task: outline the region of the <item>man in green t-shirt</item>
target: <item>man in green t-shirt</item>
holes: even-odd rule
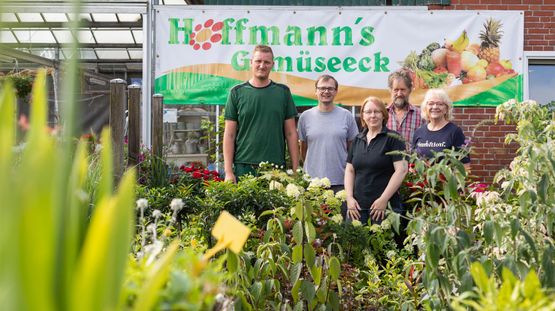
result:
[[[267,162],[279,165],[285,165],[285,141],[289,151],[293,170],[297,170],[299,153],[298,144],[298,139],[295,122],[295,117],[297,113],[289,88],[285,85],[273,82],[268,78],[274,65],[272,49],[268,46],[258,45],[254,49],[251,61],[252,78],[246,82],[236,86],[230,91],[227,102],[224,116],[225,122],[223,145],[225,180],[235,182],[239,176],[249,173],[254,173],[260,162]]]

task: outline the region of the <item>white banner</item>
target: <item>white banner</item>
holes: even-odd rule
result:
[[[523,61],[523,13],[519,11],[457,11],[379,10],[374,8],[270,7],[178,7],[158,6],[156,10],[156,28],[155,91],[164,95],[164,102],[175,104],[224,104],[229,88],[250,78],[249,62],[254,45],[265,44],[273,48],[276,63],[270,79],[289,85],[292,91],[297,105],[315,105],[314,82],[320,74],[329,74],[335,77],[341,86],[336,101],[348,105],[359,105],[369,94],[388,100],[387,78],[390,73],[404,67],[413,74],[415,85],[412,101],[418,104],[427,88],[444,87],[458,105],[497,105],[510,98],[520,98]]]

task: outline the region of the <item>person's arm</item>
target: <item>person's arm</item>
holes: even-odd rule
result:
[[[304,161],[306,161],[306,156],[308,147],[306,142],[301,140],[300,143],[301,159]]]
[[[393,163],[394,168],[394,172],[389,181],[384,191],[379,198],[374,201],[370,209],[370,215],[373,220],[380,220],[384,218],[385,212],[389,201],[393,195],[397,192],[401,185],[408,171],[408,165],[406,160],[401,160]]]
[[[235,142],[237,130],[237,121],[229,120],[225,120],[225,126],[223,138],[223,153],[224,161],[225,181],[236,182],[236,178],[233,171],[233,167],[235,147]]]
[[[293,172],[297,170],[299,161],[299,155],[298,136],[295,122],[295,118],[289,118],[284,121],[284,132],[291,160]]]
[[[346,195],[347,213],[347,217],[351,219],[356,220],[360,219],[360,207],[358,203],[354,197],[354,193],[355,171],[353,166],[351,163],[347,163],[346,166],[344,178],[344,188]]]

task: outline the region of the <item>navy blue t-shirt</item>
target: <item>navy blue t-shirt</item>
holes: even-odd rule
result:
[[[435,131],[430,131],[426,124],[423,125],[415,131],[412,144],[412,149],[420,156],[424,158],[432,158],[434,153],[440,152],[446,149],[451,149],[460,150],[465,144],[465,136],[461,128],[449,121],[442,129]],[[461,163],[470,163],[470,159],[468,156],[462,159]]]

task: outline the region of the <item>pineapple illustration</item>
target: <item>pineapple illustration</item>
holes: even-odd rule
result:
[[[481,46],[481,50],[478,56],[483,59],[489,62],[487,63],[499,62],[500,54],[499,45],[503,32],[501,29],[502,24],[499,20],[495,20],[490,17],[484,25],[484,30],[480,31]]]

